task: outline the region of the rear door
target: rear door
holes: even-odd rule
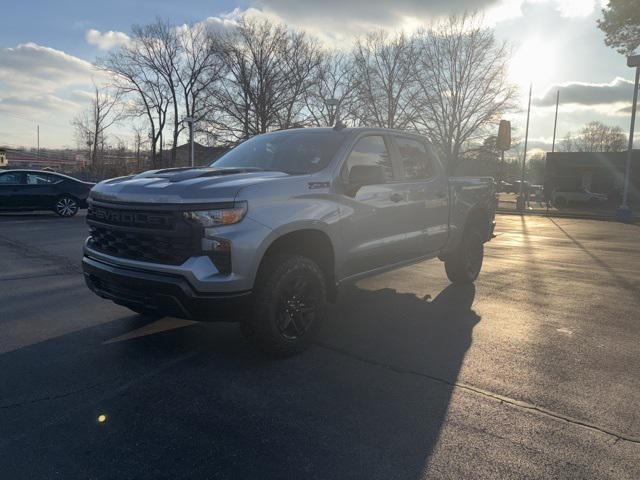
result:
[[[16,208],[18,205],[18,196],[23,185],[24,176],[23,172],[7,172],[3,173],[0,173],[0,208],[7,209]]]
[[[394,147],[397,151],[402,175],[402,188],[406,191],[408,215],[404,217],[407,222],[404,227],[407,234],[407,250],[415,257],[433,253],[443,248],[447,240],[449,224],[449,185],[448,178],[437,157],[427,143],[413,137],[398,135],[393,135]]]
[[[345,248],[345,266],[341,276],[349,276],[375,269],[396,262],[404,257],[406,253],[403,247],[406,238],[403,226],[406,213],[406,195],[401,185],[397,181],[399,173],[397,164],[393,163],[388,136],[377,134],[366,134],[358,139],[348,155],[341,169],[341,180],[344,185],[348,184],[350,169],[356,165],[381,165],[385,173],[385,182],[380,184],[362,186],[353,194],[345,194],[341,210],[342,222],[342,230]]]

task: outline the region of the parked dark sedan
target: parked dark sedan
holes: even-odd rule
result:
[[[68,176],[52,172],[37,170],[8,170],[0,172],[0,210],[6,211],[25,210],[51,210],[63,217],[70,217],[76,214],[80,208],[86,208],[87,204],[86,200],[90,191],[94,184],[78,180]]]

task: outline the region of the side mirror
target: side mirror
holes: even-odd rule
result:
[[[357,188],[367,185],[382,184],[386,182],[384,170],[382,166],[376,165],[355,165],[351,167],[349,175],[349,186]]]

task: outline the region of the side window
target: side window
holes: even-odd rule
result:
[[[353,148],[346,161],[343,170],[344,178],[348,179],[351,168],[356,165],[365,165],[380,166],[383,168],[385,175],[387,181],[393,181],[393,165],[382,136],[371,135],[360,139]]]
[[[0,184],[20,184],[22,175],[20,172],[9,172],[0,175]]]
[[[30,185],[42,185],[46,184],[55,183],[59,179],[53,176],[46,173],[27,173],[26,176],[27,181],[26,183]]]
[[[412,139],[400,137],[395,137],[396,142],[399,150],[401,162],[405,177],[405,179],[410,180],[427,179],[433,177],[436,173],[433,159],[425,144],[419,141]]]

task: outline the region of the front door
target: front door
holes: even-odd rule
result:
[[[61,178],[55,175],[44,172],[26,172],[26,185],[23,186],[19,195],[20,206],[32,209],[50,209],[54,203],[57,191],[55,185],[56,183],[60,182]]]
[[[347,192],[344,197],[341,212],[342,233],[345,247],[345,266],[340,276],[345,277],[368,271],[397,262],[406,256],[406,251],[402,248],[406,237],[403,226],[403,219],[406,215],[406,193],[397,180],[397,167],[392,160],[387,139],[382,135],[367,135],[359,138],[342,166],[341,177],[344,184],[348,183],[350,169],[356,165],[379,166],[384,170],[384,183],[362,186],[354,192]]]

